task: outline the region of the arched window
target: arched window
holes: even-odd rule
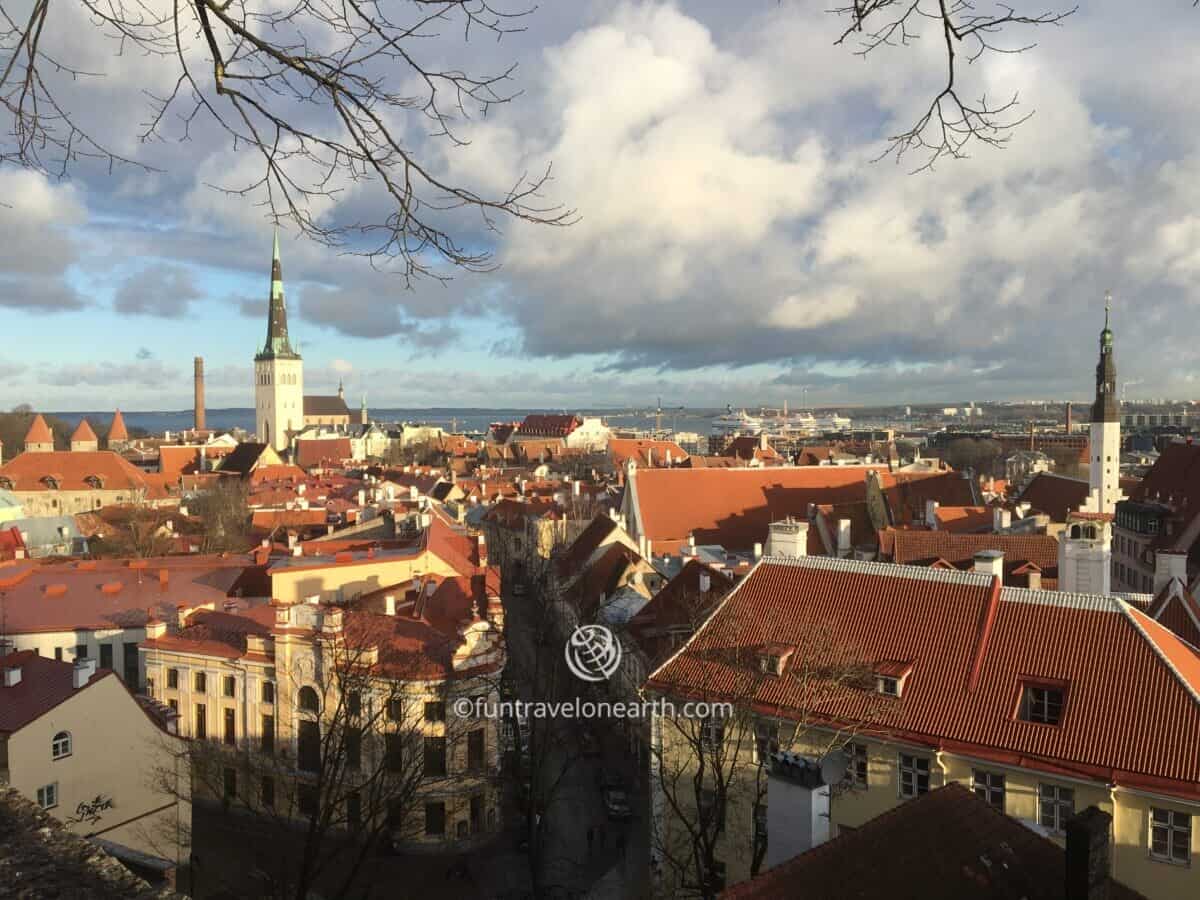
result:
[[[103,486],[103,481],[98,475],[89,475],[85,477],[85,482],[93,489],[101,489]]]
[[[298,696],[298,705],[301,710],[308,712],[315,713],[319,713],[319,700],[316,691],[311,687],[306,686],[300,689]]]
[[[1081,534],[1081,529],[1079,525],[1073,525],[1070,530],[1070,539],[1076,539],[1080,538]]]
[[[1087,539],[1092,540],[1096,539],[1096,530],[1094,526],[1087,526],[1084,532],[1084,535]]]
[[[72,739],[70,733],[66,731],[62,731],[55,734],[52,740],[52,759],[57,760],[70,756],[72,752]]]
[[[42,481],[46,487],[52,490],[57,490],[59,487],[58,479],[51,475],[45,475],[42,479]]]

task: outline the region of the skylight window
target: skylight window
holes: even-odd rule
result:
[[[1045,725],[1056,726],[1060,724],[1064,711],[1066,696],[1065,686],[1059,685],[1026,682],[1022,684],[1020,706],[1018,714],[1022,721]]]

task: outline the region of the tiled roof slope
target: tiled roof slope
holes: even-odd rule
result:
[[[640,515],[641,531],[650,539],[656,552],[667,552],[678,547],[692,533],[700,544],[719,544],[731,550],[749,550],[766,539],[769,524],[790,516],[807,519],[809,504],[855,503],[865,500],[867,470],[861,467],[810,466],[802,467],[715,469],[702,468],[650,469],[637,471],[634,492]],[[969,481],[952,472],[915,475],[894,475],[883,471],[878,474],[880,485],[898,521],[910,521],[912,508],[923,511],[925,498],[956,504],[972,489]]]
[[[984,575],[816,557],[793,560],[764,559],[729,596],[692,642],[652,675],[647,685],[656,691],[726,697],[783,716],[805,714],[815,720],[859,723],[906,741],[1028,767],[1066,772],[1193,798],[1200,797],[1200,671],[1200,655],[1167,630],[1118,598],[1002,587]],[[770,642],[813,647],[812,634],[834,635],[821,656],[867,665],[883,660],[909,660],[915,663],[901,701],[880,703],[873,691],[847,686],[826,693],[809,679],[759,677],[753,664],[757,648]],[[1014,718],[1023,677],[1067,682],[1062,724],[1050,728]],[[788,667],[805,667],[805,652],[794,653]]]
[[[53,443],[53,435],[42,414],[37,414],[30,426],[25,438],[25,444],[36,443]]]
[[[349,416],[349,409],[343,397],[336,395],[305,395],[303,399],[303,415],[308,416],[324,416],[328,417]]]
[[[1033,510],[1045,513],[1055,522],[1065,522],[1068,512],[1076,510],[1084,503],[1089,493],[1089,486],[1087,481],[1044,472],[1034,476],[1017,499],[1022,502],[1028,502]]]
[[[88,422],[86,418],[82,418],[74,431],[70,437],[70,442],[97,442],[98,440],[96,433]]]
[[[577,416],[572,414],[530,414],[518,425],[516,431],[518,435],[525,435],[539,437],[565,437],[582,424],[582,420]]]
[[[1138,501],[1168,502],[1191,509],[1200,509],[1200,444],[1170,443],[1165,446],[1161,454],[1149,471],[1130,494],[1130,499]]]
[[[353,452],[349,438],[302,438],[296,440],[296,464],[303,468],[307,468],[319,465],[324,461],[338,462],[351,458]]]
[[[1146,610],[1147,615],[1169,629],[1194,647],[1200,648],[1200,604],[1190,590],[1177,579],[1173,579],[1162,587]]]
[[[85,480],[92,476],[99,478],[103,490],[147,490],[151,495],[150,485],[142,472],[118,454],[110,451],[51,451],[36,453],[22,453],[0,467],[0,478],[10,483],[13,491],[37,491],[50,489],[45,479],[49,475],[57,482],[59,491],[83,491],[93,489]]]
[[[78,690],[82,690],[103,678],[113,674],[109,669],[98,669],[83,688],[76,689],[73,684],[73,664],[42,657],[33,651],[22,651],[0,656],[0,668],[20,667],[22,671],[21,681],[13,687],[0,687],[0,734],[12,734],[68,699]]]
[[[1000,812],[959,784],[953,783],[891,809],[857,829],[799,855],[721,894],[722,900],[863,900],[867,898],[906,900],[1065,900],[1065,852],[1056,844]],[[1116,881],[1108,882],[1108,900],[1144,900],[1141,895]]]
[[[681,463],[688,458],[688,453],[673,441],[642,439],[624,439],[614,438],[609,441],[609,451],[615,465],[622,466],[632,457],[639,465],[666,465],[668,454],[673,464]],[[648,459],[647,452],[651,454]]]
[[[109,429],[108,438],[109,441],[126,441],[130,438],[121,411],[116,409]]]
[[[976,553],[987,550],[1004,552],[1006,562],[1032,562],[1044,571],[1058,566],[1058,541],[1054,536],[1031,534],[969,534],[911,529],[891,529],[886,544],[891,548],[887,553],[894,563],[910,564],[938,558],[960,567],[969,567]],[[881,536],[881,550],[886,543]]]

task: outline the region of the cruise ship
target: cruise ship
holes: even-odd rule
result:
[[[788,437],[808,436],[826,432],[846,430],[851,426],[851,419],[835,414],[818,417],[807,411],[789,414],[785,407],[781,414],[752,416],[744,408],[736,412],[728,406],[726,413],[712,419],[713,433],[729,435],[766,433],[773,436]]]

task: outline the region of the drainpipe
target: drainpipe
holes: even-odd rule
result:
[[[1117,828],[1116,821],[1117,802],[1115,798],[1117,787],[1115,781],[1109,783],[1108,788],[1112,812],[1111,812],[1113,820],[1110,827],[1109,844],[1110,876],[1115,882],[1118,878],[1117,872],[1116,833]]]
[[[943,750],[939,748],[935,752],[934,756],[935,762],[941,772],[942,778],[942,787],[946,786],[947,782],[947,777],[946,773],[947,769],[943,757]]]

